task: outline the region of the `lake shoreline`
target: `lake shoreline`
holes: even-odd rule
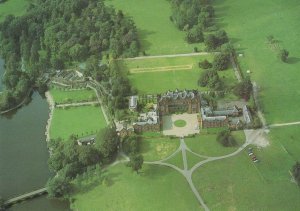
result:
[[[49,113],[49,117],[47,121],[45,134],[46,136],[46,142],[48,143],[50,140],[50,129],[52,121],[54,109],[55,107],[55,103],[51,94],[50,91],[46,91],[48,92],[45,92],[45,95],[47,102],[48,103],[50,112]]]

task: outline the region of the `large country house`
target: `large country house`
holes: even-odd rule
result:
[[[158,106],[159,114],[162,115],[167,115],[173,113],[179,112],[196,113],[200,112],[200,96],[198,91],[194,90],[187,90],[181,91],[178,90],[174,91],[169,91],[166,93],[159,96],[158,97]]]

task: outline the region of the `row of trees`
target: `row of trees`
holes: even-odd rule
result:
[[[233,47],[227,47],[230,45],[227,45],[223,47],[221,52],[215,55],[212,63],[211,63],[207,60],[206,59],[200,62],[199,63],[199,67],[205,70],[202,72],[198,81],[198,85],[202,87],[208,87],[214,90],[215,90],[219,91],[224,89],[224,83],[220,78],[218,74],[218,71],[222,71],[227,69],[230,63],[230,49]]]

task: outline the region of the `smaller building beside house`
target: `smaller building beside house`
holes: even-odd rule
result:
[[[133,123],[133,127],[135,132],[140,133],[140,132],[153,131],[160,131],[160,119],[158,114],[157,111],[150,111],[152,112],[144,113],[140,114],[137,121]]]
[[[250,125],[252,121],[251,113],[250,112],[247,106],[245,106],[247,105],[243,106],[243,117],[246,125]]]
[[[241,126],[242,122],[237,119],[233,119],[242,115],[242,109],[241,109],[236,106],[232,106],[234,107],[224,109],[214,110],[210,107],[206,106],[207,107],[201,107],[201,115],[200,124],[202,128],[224,127],[228,127],[226,126],[237,128]]]
[[[129,110],[134,111],[137,109],[138,101],[138,96],[130,96],[129,101]]]
[[[95,137],[86,137],[84,138],[78,139],[77,142],[78,145],[80,146],[84,145],[82,146],[93,145],[95,144]]]
[[[228,126],[228,120],[227,116],[215,116],[214,117],[213,112],[210,107],[202,107],[201,110],[201,114],[200,125],[202,128],[206,128],[223,127]]]
[[[133,134],[134,134],[134,129],[132,125],[133,124],[128,124],[128,123],[124,121],[119,121],[121,122],[116,122],[115,121],[116,131],[118,135],[119,136],[123,138],[124,137],[129,136]]]

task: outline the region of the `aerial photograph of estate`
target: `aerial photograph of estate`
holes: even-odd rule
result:
[[[0,0],[0,211],[196,211],[200,210],[241,211],[300,211],[300,0],[78,0]]]

